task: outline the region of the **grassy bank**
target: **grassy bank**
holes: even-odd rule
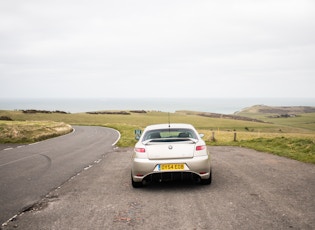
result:
[[[308,114],[297,117],[285,119],[268,119],[264,117],[259,117],[267,122],[257,122],[200,116],[193,113],[177,112],[170,114],[170,120],[174,123],[190,123],[196,127],[199,132],[205,134],[204,138],[208,145],[227,145],[247,147],[262,151],[268,152],[306,162],[315,163],[315,114]],[[135,144],[134,133],[134,129],[144,129],[147,125],[168,122],[168,113],[154,111],[145,113],[130,113],[130,115],[116,114],[88,114],[84,113],[72,114],[45,114],[41,113],[27,114],[17,111],[0,111],[0,116],[7,116],[16,122],[21,122],[25,124],[32,124],[32,121],[37,121],[36,125],[44,127],[40,132],[45,133],[50,130],[49,123],[39,123],[42,122],[53,121],[52,124],[91,125],[110,127],[119,130],[122,136],[117,145],[124,147],[132,146]],[[0,142],[9,141],[15,142],[19,139],[13,139],[12,131],[5,131],[3,136],[0,137]],[[28,139],[27,142],[35,141],[39,138],[35,136]],[[18,123],[11,123],[12,128],[16,129]],[[1,123],[8,122],[6,127],[10,126],[9,121],[2,121]],[[234,142],[234,133],[236,133],[236,139]],[[213,141],[213,134],[215,138]]]
[[[0,121],[0,143],[32,143],[54,137],[66,134],[72,131],[71,126],[66,124],[62,122],[42,121]]]

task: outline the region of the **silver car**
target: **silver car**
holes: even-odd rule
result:
[[[133,187],[141,187],[144,183],[154,181],[164,181],[175,180],[192,179],[201,183],[202,184],[210,184],[212,179],[210,160],[210,155],[207,149],[205,142],[201,139],[203,135],[199,135],[195,128],[191,125],[187,124],[159,124],[146,127],[136,143],[132,159],[131,179]]]

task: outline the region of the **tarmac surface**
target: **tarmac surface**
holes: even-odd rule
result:
[[[130,173],[132,148],[118,148],[105,155],[103,159],[92,167],[85,170],[65,183],[59,188],[52,191],[28,210],[16,216],[9,222],[3,224],[2,229],[30,229],[34,230],[57,229],[188,229],[303,229],[315,229],[315,165],[303,163],[293,160],[239,147],[209,147],[212,154],[213,180],[212,185],[198,185],[189,181],[181,182],[154,183],[138,189],[131,188]]]

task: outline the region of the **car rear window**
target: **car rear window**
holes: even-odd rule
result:
[[[169,128],[171,129],[165,129],[151,130],[146,132],[143,139],[145,142],[145,140],[154,139],[161,139],[159,138],[166,139],[170,139],[174,138],[178,139],[183,138],[190,138],[197,139],[197,136],[194,130],[188,129],[175,129]]]

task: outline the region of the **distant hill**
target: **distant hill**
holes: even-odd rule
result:
[[[189,115],[196,115],[205,117],[216,118],[230,119],[237,120],[249,121],[254,122],[258,122],[265,123],[264,121],[257,119],[249,117],[244,116],[232,115],[216,113],[204,112],[189,111],[181,110],[179,111],[175,111],[178,113],[183,113]]]
[[[315,107],[307,106],[273,106],[259,105],[255,105],[247,108],[245,108],[239,112],[234,113],[236,114],[243,113],[258,113],[265,114],[284,115],[295,115],[307,113],[315,113]]]
[[[265,118],[278,118],[297,117],[301,114],[310,113],[315,113],[315,107],[305,106],[273,106],[259,105],[255,105],[250,107],[245,108],[240,111],[236,112],[232,115],[233,114],[224,114],[205,112],[199,112],[195,111],[183,110],[175,111],[178,113],[183,113],[189,115],[195,115],[214,118],[218,118],[238,120],[248,121],[253,122],[268,123],[272,122],[269,120],[265,120]]]

